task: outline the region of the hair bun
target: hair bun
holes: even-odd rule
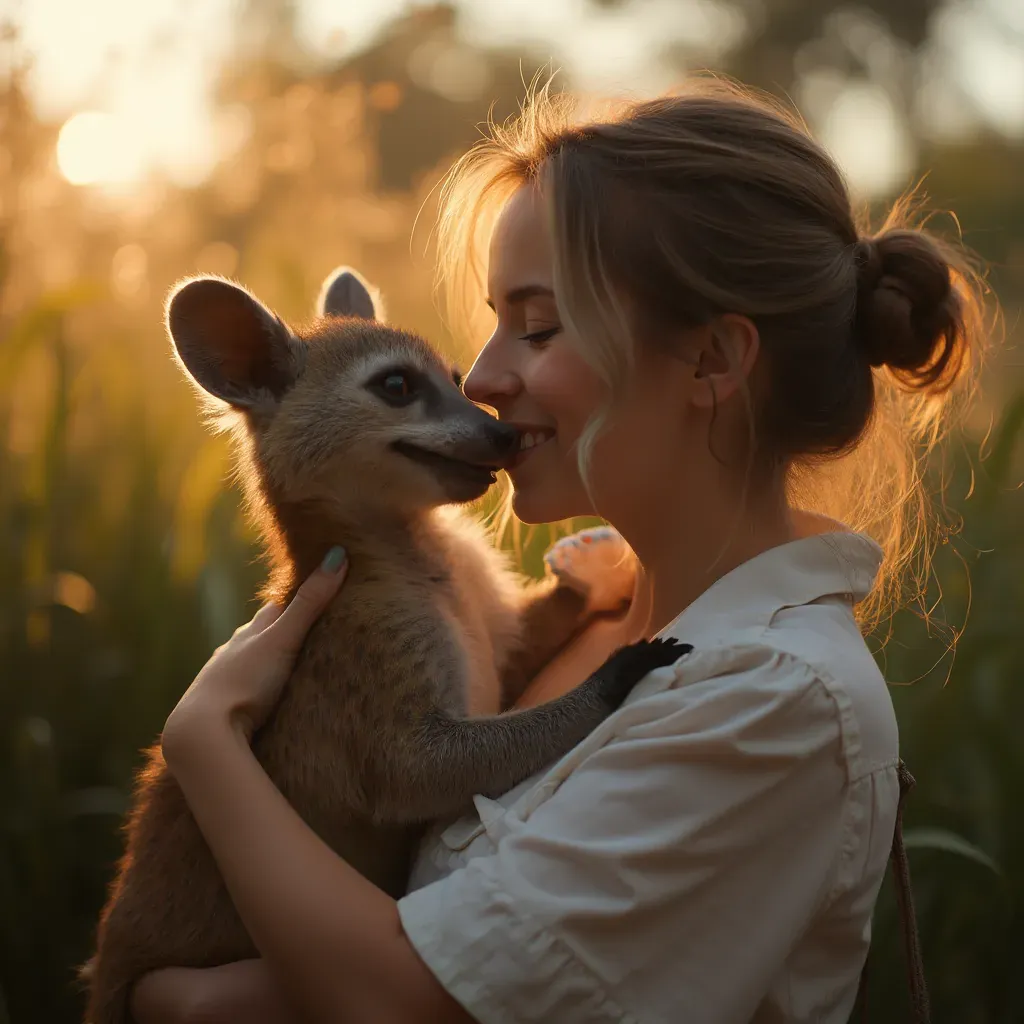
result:
[[[964,355],[964,312],[960,294],[954,286],[950,263],[940,243],[918,230],[889,230],[876,237],[860,239],[853,248],[857,272],[857,316],[854,328],[855,340],[871,366],[887,366],[909,385],[923,388],[952,382],[951,370],[958,369]]]

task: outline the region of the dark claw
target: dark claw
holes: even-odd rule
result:
[[[643,640],[620,649],[611,656],[610,663],[615,663],[616,669],[636,676],[635,682],[655,669],[673,664],[677,659],[692,650],[692,645],[682,643],[674,638]]]

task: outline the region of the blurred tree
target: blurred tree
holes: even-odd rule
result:
[[[937,206],[953,210],[962,228],[966,243],[983,255],[992,270],[997,291],[1011,311],[1024,297],[1024,140],[1009,139],[989,130],[963,142],[927,143],[922,146],[920,164],[926,172],[925,187]]]
[[[968,243],[991,264],[996,289],[1012,309],[1024,296],[1024,190],[1010,182],[1024,180],[1024,137],[1010,138],[988,126],[985,116],[962,89],[956,96],[974,118],[975,130],[961,139],[935,139],[921,118],[921,91],[930,85],[925,74],[939,17],[954,7],[950,0],[776,0],[723,0],[717,6],[741,17],[744,28],[714,64],[743,82],[783,97],[803,99],[816,108],[822,89],[833,99],[846,87],[871,83],[880,87],[910,145],[916,161],[900,190],[927,174],[926,190],[934,208],[955,210]],[[668,34],[661,57],[680,72],[707,64],[707,56],[700,47]],[[1024,52],[1024,36],[1000,20],[995,5],[978,5],[974,14],[987,18],[1005,35],[1018,38]],[[589,0],[598,8],[639,6],[644,0]],[[876,204],[883,208],[890,197],[879,196]],[[803,110],[813,123],[816,110]],[[940,229],[955,230],[955,224],[946,222]]]
[[[857,24],[876,24],[909,53],[921,47],[928,37],[933,16],[945,5],[945,0],[856,0],[732,0],[731,5],[743,15],[749,28],[729,61],[744,80],[776,92],[791,91],[808,47],[815,44],[826,52],[833,66],[848,75],[870,77],[873,69],[865,53],[857,44],[864,39],[855,34]]]
[[[370,114],[366,125],[375,141],[380,164],[375,184],[384,191],[414,189],[424,174],[435,172],[440,163],[458,154],[479,137],[477,126],[491,112],[498,121],[514,113],[525,85],[539,68],[539,63],[499,47],[485,49],[469,45],[460,35],[457,8],[445,3],[415,8],[405,17],[390,24],[375,44],[331,72],[325,80],[332,86],[345,81],[360,81],[366,89]]]

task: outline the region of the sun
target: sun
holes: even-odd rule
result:
[[[56,150],[57,160],[60,171],[69,182],[76,185],[108,185],[127,184],[140,179],[143,169],[142,153],[132,133],[122,120],[110,114],[97,111],[86,111],[75,114],[66,121],[59,132]]]

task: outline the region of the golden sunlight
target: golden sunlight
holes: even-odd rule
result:
[[[142,153],[133,134],[123,121],[109,114],[97,111],[86,111],[74,115],[65,122],[60,131],[57,143],[57,160],[61,173],[73,185],[87,185],[123,184],[139,179],[143,168]]]

